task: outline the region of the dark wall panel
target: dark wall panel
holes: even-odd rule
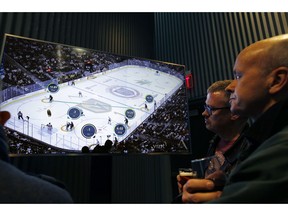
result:
[[[172,192],[171,172],[170,161],[170,155],[160,155],[118,155],[113,157],[112,170],[112,199],[112,203],[170,203],[173,197]],[[173,182],[176,185],[176,176]]]
[[[11,163],[25,172],[36,174],[42,174],[52,176],[61,181],[65,184],[67,189],[76,203],[167,203],[171,203],[172,200],[178,193],[176,178],[178,172],[178,168],[189,166],[191,158],[191,154],[154,154],[145,155],[137,154],[133,155],[127,154],[116,155],[106,154],[82,154],[78,155],[21,155],[13,155],[11,158]]]
[[[4,33],[14,34],[22,36],[59,43],[105,51],[124,55],[141,57],[154,59],[154,13],[0,13],[0,42],[3,42]]]
[[[194,82],[194,89],[192,89],[191,100],[205,96],[207,87],[212,83],[218,80],[228,79],[232,79],[232,70],[235,58],[239,52],[246,46],[258,40],[284,33],[288,33],[288,27],[287,23],[288,13],[250,13],[245,13],[155,13],[155,44],[156,58],[160,60],[186,65],[186,69],[193,74]]]

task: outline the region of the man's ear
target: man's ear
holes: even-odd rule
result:
[[[273,70],[270,75],[270,85],[269,92],[270,94],[274,94],[279,92],[283,90],[288,88],[288,68],[286,67],[280,67]]]

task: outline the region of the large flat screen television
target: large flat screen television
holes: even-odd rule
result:
[[[9,142],[11,153],[20,154],[74,153],[88,152],[131,153],[147,153],[166,152],[177,153],[190,152],[191,148],[189,136],[188,109],[185,84],[185,66],[181,65],[134,57],[119,55],[101,51],[28,38],[9,34],[5,34],[4,43],[1,54],[1,65],[0,74],[2,79],[1,104],[1,110],[8,110],[12,116],[5,126]]]

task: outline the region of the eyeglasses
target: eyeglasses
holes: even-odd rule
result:
[[[210,106],[205,104],[204,107],[204,108],[210,116],[211,115],[213,114],[213,111],[224,109],[230,109],[230,107],[218,107],[220,108],[212,107]]]

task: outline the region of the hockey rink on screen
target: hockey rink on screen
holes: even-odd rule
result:
[[[70,82],[58,85],[59,91],[55,93],[51,93],[46,89],[27,94],[23,96],[10,99],[2,103],[2,110],[8,110],[11,114],[11,118],[5,125],[10,128],[35,138],[49,144],[60,148],[74,150],[80,150],[84,146],[95,144],[103,145],[107,139],[122,141],[126,137],[152,113],[159,106],[183,84],[183,80],[175,76],[148,68],[137,66],[125,66],[76,80],[74,80],[75,85]],[[96,131],[95,135],[88,138],[83,135],[82,127],[88,124],[95,125]],[[69,117],[68,112],[72,108],[76,108],[84,112],[76,119]],[[115,133],[115,126],[121,124],[126,127],[126,133],[120,136]],[[125,111],[130,108],[135,112],[135,116],[128,120],[128,124],[125,124]],[[149,95],[153,96],[153,102],[147,102],[145,98]],[[73,122],[74,126],[72,129],[67,128],[67,122]],[[20,110],[23,114],[23,120],[18,118],[17,114]],[[54,98],[51,102],[49,98],[50,94]],[[46,127],[50,123],[52,128]]]

